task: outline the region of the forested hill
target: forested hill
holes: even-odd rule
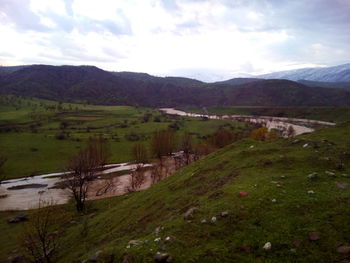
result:
[[[317,87],[308,87],[300,83],[284,80],[254,80],[246,83],[234,85],[232,81],[224,83],[205,83],[191,79],[175,77],[161,78],[142,73],[119,72],[119,73],[105,71],[93,66],[64,66],[33,65],[13,68],[0,67],[0,93],[42,98],[70,102],[85,102],[93,104],[100,104],[113,105],[118,104],[148,106],[152,107],[199,106],[236,106],[240,105],[261,106],[341,106],[350,105],[350,92],[340,89],[333,89]]]

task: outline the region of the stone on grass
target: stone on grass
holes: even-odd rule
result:
[[[303,148],[305,148],[309,146],[307,142],[306,144],[303,145]]]
[[[198,209],[195,207],[191,207],[193,208],[188,209],[184,216],[184,219],[187,220],[193,219],[194,215],[194,212]]]
[[[138,240],[130,240],[128,243],[129,246],[137,246],[142,244],[142,241]]]
[[[312,190],[307,191],[308,194],[312,194],[316,193]]]
[[[329,171],[325,171],[325,173],[326,175],[331,177],[335,177],[336,174],[333,172]]]
[[[215,216],[211,218],[211,222],[214,223],[218,220],[217,219]]]
[[[228,211],[223,211],[222,213],[221,211],[221,215],[220,213],[221,217],[226,218],[224,217],[228,217],[229,213]]]
[[[272,246],[271,242],[268,242],[264,244],[263,249],[266,250],[270,250]]]
[[[350,246],[340,246],[337,248],[337,252],[343,254],[350,254]]]
[[[276,203],[278,201],[276,199],[272,199],[271,202]]]
[[[309,232],[308,234],[309,240],[314,241],[315,241],[319,240],[321,235],[320,236],[320,232]]]
[[[207,220],[206,219],[202,219],[201,222],[203,224],[207,223]]]
[[[348,183],[346,183],[336,182],[336,186],[339,188],[344,189],[348,187]]]
[[[312,173],[307,176],[309,178],[307,179],[313,180],[318,178],[318,174],[316,173]]]
[[[159,237],[157,238],[156,239],[155,237],[154,242],[158,242],[162,239]]]
[[[171,261],[171,259],[169,254],[167,253],[163,253],[157,252],[155,256],[154,257],[155,262],[162,263],[172,262]]]

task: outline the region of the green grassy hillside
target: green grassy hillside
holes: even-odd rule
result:
[[[314,133],[290,139],[282,139],[271,142],[260,142],[249,140],[243,140],[228,146],[186,167],[147,190],[118,197],[91,202],[90,214],[78,217],[69,206],[65,208],[67,212],[74,220],[60,228],[60,235],[63,240],[60,252],[60,263],[88,259],[100,250],[99,262],[113,262],[108,260],[114,257],[114,262],[121,262],[122,258],[133,258],[129,262],[153,262],[156,251],[163,251],[170,254],[173,262],[344,262],[347,256],[336,251],[339,245],[350,245],[350,180],[349,176],[350,150],[350,123],[345,123],[334,127],[319,130]],[[19,225],[10,225],[4,222],[13,213],[2,213],[0,222],[1,238],[1,258],[7,258],[17,246],[14,238],[21,229]],[[191,208],[196,208],[192,218],[184,219],[184,214]],[[141,244],[128,248],[129,240],[140,240]],[[317,232],[318,240],[309,240],[309,232]],[[261,249],[267,241],[272,243],[272,250]],[[315,179],[308,179],[309,173],[318,173]],[[228,217],[221,217],[220,212],[228,211]],[[217,217],[216,223],[210,223],[213,216]],[[240,196],[239,192],[247,192],[248,196]],[[327,175],[326,171],[334,172],[334,176]],[[154,232],[158,226],[160,230],[158,234]],[[205,218],[208,223],[201,223]],[[159,242],[154,240],[160,236]]]

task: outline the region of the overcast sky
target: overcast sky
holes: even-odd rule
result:
[[[63,65],[94,65],[106,70],[146,72],[158,76],[174,75],[192,77],[207,81],[227,79],[242,73],[257,74],[304,67],[321,66],[330,66],[350,62],[350,0],[0,0],[0,65],[42,64]]]

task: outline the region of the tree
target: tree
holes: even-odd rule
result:
[[[154,132],[152,137],[151,140],[151,148],[154,155],[160,160],[162,159],[162,156],[166,156],[171,154],[173,152],[175,144],[175,136],[174,131],[173,131],[169,129],[167,130],[163,130]]]
[[[29,221],[23,233],[20,237],[20,243],[25,252],[32,262],[47,263],[56,262],[57,253],[60,243],[59,236],[57,229],[58,223],[63,223],[65,214],[62,209],[52,206],[54,205],[52,201],[51,202],[39,201],[39,208],[32,213]]]
[[[287,130],[287,135],[288,137],[292,137],[295,136],[296,131],[295,130],[292,125],[289,125],[288,129]]]
[[[147,150],[144,144],[140,143],[137,143],[133,146],[132,151],[132,156],[136,164],[136,168],[135,169],[131,174],[131,178],[130,187],[127,189],[130,191],[135,191],[140,188],[144,181],[143,165],[148,162],[148,155]]]
[[[6,176],[5,176],[3,171],[2,168],[6,162],[7,160],[8,159],[4,156],[0,155],[0,186],[3,180],[5,180]]]
[[[181,149],[184,153],[185,161],[186,159],[186,164],[189,164],[190,162],[191,153],[192,155],[194,152],[194,145],[192,135],[186,132],[182,137],[181,142]]]
[[[109,155],[109,146],[106,140],[100,136],[101,137],[93,138],[89,139],[87,147],[80,150],[76,155],[72,157],[68,164],[67,170],[71,172],[65,176],[66,178],[65,185],[71,193],[74,199],[76,204],[76,208],[78,212],[83,212],[85,208],[85,203],[90,185],[93,180],[97,178],[97,173],[98,169],[106,163],[108,159]]]
[[[132,149],[131,155],[132,153],[132,157],[136,164],[143,164],[148,162],[148,153],[146,148],[144,144],[142,143],[135,143]]]

